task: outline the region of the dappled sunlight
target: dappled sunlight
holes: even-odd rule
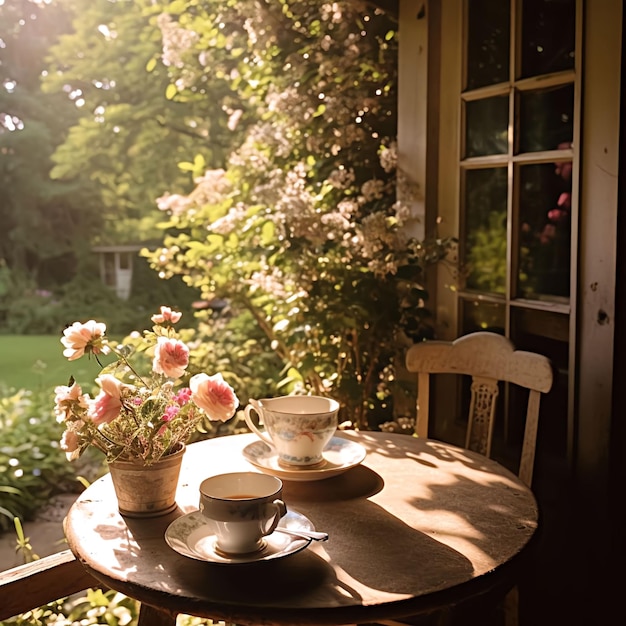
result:
[[[532,531],[536,526],[537,506],[520,509],[520,497],[523,487],[514,475],[491,459],[457,447],[431,440],[423,440],[416,450],[416,438],[406,435],[360,433],[352,435],[343,432],[345,436],[357,438],[368,450],[368,454],[377,454],[395,462],[386,464],[385,482],[389,483],[395,480],[402,485],[404,496],[394,503],[393,513],[401,520],[412,519],[414,527],[452,548],[470,557],[477,569],[487,571],[501,560],[503,554],[514,555],[519,531]],[[407,480],[406,476],[412,473],[407,466],[411,461],[420,465],[419,480]],[[498,533],[499,541],[493,542],[494,531]]]

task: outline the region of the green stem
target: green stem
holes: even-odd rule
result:
[[[140,382],[143,386],[148,387],[148,385],[141,375],[137,372],[125,355],[122,354],[115,350],[113,351],[118,357],[124,363]]]

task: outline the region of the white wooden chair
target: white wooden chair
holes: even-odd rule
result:
[[[553,383],[553,372],[550,360],[545,356],[535,353],[517,350],[507,338],[492,332],[476,332],[461,337],[451,342],[430,340],[411,346],[406,353],[406,369],[418,375],[416,435],[427,438],[429,431],[430,376],[437,374],[457,374],[471,378],[471,396],[465,444],[466,448],[490,457],[497,399],[499,392],[499,382],[507,382],[529,390],[522,448],[518,473],[519,478],[530,488],[532,481],[541,394],[549,392]],[[518,596],[516,587],[505,597],[504,612],[507,626],[518,624]],[[385,626],[400,626],[413,623],[409,619],[397,621],[392,620],[379,622]],[[445,624],[447,616],[443,616],[438,623]]]
[[[541,394],[549,392],[553,383],[553,372],[550,360],[545,356],[535,353],[517,350],[508,338],[489,332],[476,332],[461,337],[452,342],[432,340],[413,345],[408,350],[406,356],[407,371],[418,374],[416,435],[428,437],[430,376],[434,374],[457,374],[471,377],[471,395],[465,447],[486,456],[490,456],[497,398],[499,393],[499,381],[507,382],[529,390],[523,441],[518,476],[530,488],[532,481]]]

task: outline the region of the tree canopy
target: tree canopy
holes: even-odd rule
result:
[[[197,151],[210,160],[220,151],[208,141],[208,130],[212,116],[205,105],[199,112],[192,102],[176,101],[165,96],[169,81],[166,68],[161,61],[161,33],[155,22],[156,3],[128,0],[66,0],[74,15],[72,32],[63,35],[48,53],[49,70],[42,86],[47,93],[66,92],[81,112],[79,121],[72,127],[66,140],[55,152],[52,177],[57,180],[78,179],[94,181],[98,186],[101,212],[105,227],[91,239],[98,243],[138,243],[157,236],[155,198],[168,189],[190,189],[190,180],[176,165]]]
[[[29,0],[14,0],[0,4],[0,137],[0,176],[3,192],[0,202],[0,222],[4,231],[0,243],[0,257],[7,266],[19,272],[34,276],[41,286],[53,282],[66,271],[66,257],[75,251],[84,235],[98,227],[98,215],[94,208],[95,200],[92,186],[82,184],[71,177],[62,182],[51,180],[49,175],[52,165],[51,157],[58,146],[63,143],[72,124],[77,121],[77,112],[63,92],[41,94],[40,77],[45,68],[44,53],[60,34],[70,29],[68,15],[60,4],[49,5]]]

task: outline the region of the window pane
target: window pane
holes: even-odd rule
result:
[[[120,269],[126,270],[131,268],[131,260],[130,253],[124,252],[123,252],[119,254],[119,265]]]
[[[114,287],[116,280],[116,274],[115,257],[114,253],[109,252],[105,252],[103,255],[103,280],[104,284],[110,287]]]
[[[506,154],[508,149],[508,136],[509,100],[508,96],[499,96],[466,103],[466,157],[484,156],[494,154]]]
[[[573,138],[574,85],[522,93],[519,94],[519,152],[528,152],[554,150],[563,147],[564,143],[570,144]]]
[[[512,312],[511,325],[511,338],[517,349],[540,353],[551,359],[553,367],[554,378],[552,390],[541,398],[540,413],[540,434],[538,450],[566,458],[567,427],[569,330],[569,316],[553,312],[514,308]],[[520,440],[523,435],[524,416],[520,414],[512,421],[511,430],[517,430]]]
[[[522,35],[522,77],[535,76],[574,68],[575,32],[575,0],[523,0]]]
[[[569,160],[552,164],[528,165],[520,167],[520,247],[519,296],[527,298],[538,298],[546,295],[569,297],[570,269],[571,193],[571,179],[572,165]]]
[[[466,288],[492,293],[504,293],[506,282],[506,235],[507,213],[507,168],[488,168],[467,171],[465,177],[465,201],[464,258],[467,269]]]
[[[468,36],[467,65],[467,90],[507,81],[509,77],[510,8],[507,0],[468,0]],[[489,15],[489,19],[484,18]]]
[[[504,305],[490,302],[463,300],[461,302],[462,330],[461,334],[465,334],[478,331],[489,331],[504,335],[505,327],[505,310]]]

